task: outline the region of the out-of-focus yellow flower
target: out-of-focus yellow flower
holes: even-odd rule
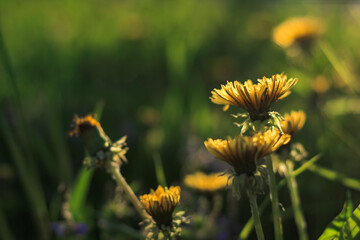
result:
[[[140,199],[143,205],[147,212],[151,215],[153,219],[159,227],[163,226],[170,226],[173,220],[172,215],[175,208],[178,204],[180,199],[180,191],[181,191],[179,186],[172,186],[169,188],[166,187],[164,188],[159,185],[155,192],[152,188],[150,192],[151,193],[140,196]]]
[[[321,76],[317,76],[312,82],[312,88],[316,93],[321,94],[325,93],[329,90],[330,86],[330,84],[327,78],[323,76],[319,75]]]
[[[284,118],[285,120],[281,122],[281,127],[284,133],[288,134],[292,136],[301,129],[302,129],[305,123],[306,119],[306,114],[302,111],[290,111],[292,112],[289,114],[285,113]]]
[[[323,33],[324,30],[323,27],[317,19],[309,17],[298,17],[289,19],[282,23],[274,29],[273,34],[273,38],[275,43],[282,47],[287,47],[291,45],[296,42],[302,44],[309,42],[311,42],[314,38]]]
[[[212,94],[211,101],[216,104],[228,106],[229,105],[238,106],[248,111],[252,120],[264,120],[269,118],[270,106],[276,101],[285,97],[290,94],[290,89],[299,81],[295,78],[287,79],[286,74],[277,74],[269,78],[263,77],[262,79],[258,79],[258,84],[253,84],[252,80],[248,80],[243,84],[237,81],[229,82],[225,85],[221,85],[221,89],[215,89],[211,92]]]
[[[200,191],[207,192],[213,192],[217,191],[226,187],[228,183],[230,184],[229,178],[230,174],[221,175],[218,173],[206,174],[202,172],[197,172],[193,174],[186,175],[184,179],[184,183],[189,187]]]
[[[224,161],[233,166],[236,173],[238,175],[244,174],[251,175],[256,171],[257,161],[261,158],[277,150],[281,146],[289,142],[291,137],[287,134],[282,134],[276,129],[272,129],[274,130],[269,130],[264,133],[258,133],[251,137],[238,135],[235,139],[229,138],[225,140],[218,139],[214,140],[210,138],[204,143],[206,147],[210,153]]]

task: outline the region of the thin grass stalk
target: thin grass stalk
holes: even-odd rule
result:
[[[161,159],[160,155],[159,153],[155,153],[153,156],[155,169],[156,177],[159,185],[166,186],[167,186],[166,180],[165,173]]]
[[[279,205],[275,175],[273,170],[273,166],[271,157],[270,155],[266,157],[266,162],[268,169],[269,184],[270,192],[270,201],[271,199],[273,217],[274,227],[275,239],[277,240],[281,240],[283,239],[282,234],[282,229],[281,216],[280,212]]]
[[[11,132],[4,119],[1,119],[0,125],[3,130],[4,138],[6,139],[10,152],[13,161],[18,171],[20,181],[24,188],[25,193],[28,199],[33,211],[35,219],[35,222],[39,228],[39,234],[43,240],[49,239],[48,213],[47,211],[45,197],[43,192],[42,187],[37,176],[39,176],[33,172],[33,169],[27,167],[26,162],[27,159],[19,149],[18,145],[16,142],[14,134]]]
[[[354,190],[360,191],[360,180],[348,177],[346,175],[342,174],[330,169],[323,167],[313,164],[315,165],[310,166],[309,169],[311,171],[327,179],[332,181],[336,181],[340,183],[345,186]]]
[[[259,240],[263,240],[265,239],[261,223],[260,219],[260,215],[256,199],[257,198],[256,195],[252,191],[247,189],[246,191],[249,199],[250,205],[254,223],[255,228],[258,239]]]
[[[117,163],[113,162],[112,162],[110,163],[109,164],[109,169],[112,175],[112,176],[116,182],[124,191],[132,203],[139,214],[143,219],[144,220],[151,218],[147,213],[137,197],[122,175],[120,171],[120,169]]]
[[[306,221],[302,211],[300,199],[298,191],[297,183],[296,178],[292,175],[291,166],[289,166],[289,163],[286,163],[286,170],[285,174],[292,204],[296,225],[298,230],[299,238],[301,240],[308,240],[308,236],[306,228]]]
[[[344,62],[343,62],[338,58],[329,44],[323,41],[319,41],[319,47],[335,70],[344,81],[348,88],[351,93],[359,93],[360,88],[353,73],[347,68]]]
[[[3,239],[9,240],[13,240],[14,238],[11,232],[7,222],[6,219],[5,214],[2,208],[2,204],[0,202],[0,238]]]

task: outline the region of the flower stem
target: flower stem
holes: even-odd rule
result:
[[[281,240],[283,239],[282,234],[282,229],[281,216],[280,212],[279,205],[275,175],[273,169],[272,158],[269,156],[266,157],[266,161],[268,168],[269,183],[270,193],[270,198],[272,206],[273,219],[274,223],[274,227],[275,239],[277,240]]]
[[[308,236],[306,230],[306,223],[301,207],[300,199],[298,191],[296,179],[292,174],[291,166],[288,165],[290,164],[286,162],[286,169],[285,174],[287,182],[287,184],[290,194],[292,204],[294,213],[295,220],[297,227],[299,235],[299,239],[302,240],[308,240]]]
[[[254,222],[254,224],[258,240],[265,240],[264,235],[260,219],[260,216],[258,207],[256,199],[256,194],[252,192],[252,190],[247,189],[246,191],[249,199],[251,210]]]
[[[139,200],[126,181],[122,175],[120,171],[120,169],[117,163],[113,162],[109,163],[109,169],[111,173],[112,176],[119,186],[121,186],[139,214],[143,219],[144,220],[145,220],[151,217],[146,213],[146,212]]]

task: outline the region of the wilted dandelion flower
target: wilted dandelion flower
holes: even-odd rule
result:
[[[288,143],[290,140],[290,135],[286,134],[282,134],[276,129],[272,129],[274,130],[269,130],[262,134],[260,133],[255,134],[253,137],[244,136],[240,135],[233,139],[229,138],[225,140],[218,139],[214,140],[210,138],[204,143],[206,147],[210,153],[231,165],[234,169],[237,175],[245,174],[249,176],[253,175],[256,170],[257,166],[257,161],[262,158],[278,149],[281,145]]]
[[[88,116],[82,117],[75,115],[73,119],[73,125],[74,129],[70,132],[70,136],[80,136],[84,142],[85,146],[91,155],[96,154],[100,150],[109,147],[108,139],[100,124],[93,115],[89,114]]]
[[[206,174],[202,172],[195,172],[197,173],[187,175],[185,176],[184,181],[185,185],[196,190],[204,192],[214,192],[220,190],[224,188],[229,184],[227,183],[231,184],[231,182],[227,180],[229,179],[229,174],[221,175],[218,173]]]
[[[310,17],[298,17],[289,19],[282,23],[274,29],[273,34],[273,38],[275,43],[282,47],[287,47],[297,42],[301,46],[307,45],[309,43],[316,37],[323,32],[323,28],[318,20]]]
[[[169,188],[165,187],[165,189],[159,185],[155,192],[152,188],[150,192],[151,193],[140,196],[140,199],[147,212],[150,214],[159,227],[162,225],[167,226],[171,225],[172,221],[172,215],[175,208],[178,204],[180,199],[180,186],[172,186]]]
[[[284,133],[288,134],[292,136],[301,129],[302,129],[305,123],[306,119],[306,114],[302,111],[291,111],[290,115],[286,113],[284,116],[284,121],[281,121],[281,127]]]
[[[88,152],[90,156],[85,158],[84,162],[88,167],[99,166],[97,167],[104,166],[107,161],[113,161],[122,164],[123,162],[127,162],[125,155],[128,149],[126,146],[126,135],[113,144],[102,128],[100,124],[93,115],[90,114],[84,117],[78,117],[78,115],[74,115],[73,124],[74,129],[70,132],[70,136],[80,136],[84,143],[85,147]]]
[[[285,97],[290,94],[290,89],[299,81],[295,78],[287,79],[286,74],[277,74],[269,78],[263,77],[262,79],[258,79],[258,83],[254,84],[251,80],[248,80],[243,84],[237,81],[229,82],[225,85],[221,85],[221,89],[215,89],[211,92],[212,94],[211,101],[216,104],[228,106],[229,105],[241,107],[249,113],[251,120],[264,120],[270,118],[269,113],[271,105],[276,101]]]

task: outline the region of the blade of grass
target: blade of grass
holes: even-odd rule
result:
[[[153,156],[155,168],[156,176],[157,180],[159,185],[166,186],[167,186],[166,181],[165,174],[163,166],[160,155],[159,153],[154,153]]]
[[[360,180],[359,180],[345,176],[347,175],[342,174],[330,169],[323,167],[313,164],[315,165],[310,166],[309,169],[311,171],[331,181],[335,181],[338,182],[347,187],[355,190],[360,191]]]
[[[329,44],[323,41],[319,41],[319,46],[322,51],[341,78],[343,79],[345,83],[348,87],[349,91],[353,93],[359,93],[359,85],[358,85],[355,77],[346,66],[344,62],[343,62],[335,55],[334,51],[330,46]]]
[[[27,162],[16,142],[14,135],[11,133],[10,129],[2,118],[2,126],[4,137],[7,143],[10,150],[11,155],[17,169],[21,184],[23,185],[26,196],[27,196],[31,206],[31,209],[34,209],[35,216],[37,221],[36,222],[39,226],[42,238],[43,239],[49,239],[48,216],[46,207],[46,203],[44,195],[39,179],[36,177],[39,176],[30,170],[32,169],[27,167]]]
[[[0,204],[0,239],[13,240],[14,238],[10,231],[10,229],[7,224],[4,212],[2,208],[2,204]]]
[[[55,110],[56,106],[53,105],[47,112],[48,124],[48,131],[50,136],[50,140],[54,149],[54,154],[53,158],[55,158],[57,162],[58,170],[57,168],[58,173],[58,177],[59,181],[69,183],[71,182],[72,174],[72,169],[69,150],[66,144],[65,137],[65,131],[62,126],[60,119],[61,119],[59,115],[60,111],[59,109]]]
[[[79,173],[76,181],[70,195],[70,200],[69,202],[70,206],[70,210],[74,217],[75,221],[85,221],[87,216],[85,210],[84,205],[85,207],[85,200],[90,187],[90,185],[93,173],[93,169],[89,169],[89,170],[84,167],[83,167]]]
[[[102,100],[98,100],[100,101],[96,102],[93,112],[95,115],[97,120],[100,121],[102,114],[105,104],[106,103]]]

